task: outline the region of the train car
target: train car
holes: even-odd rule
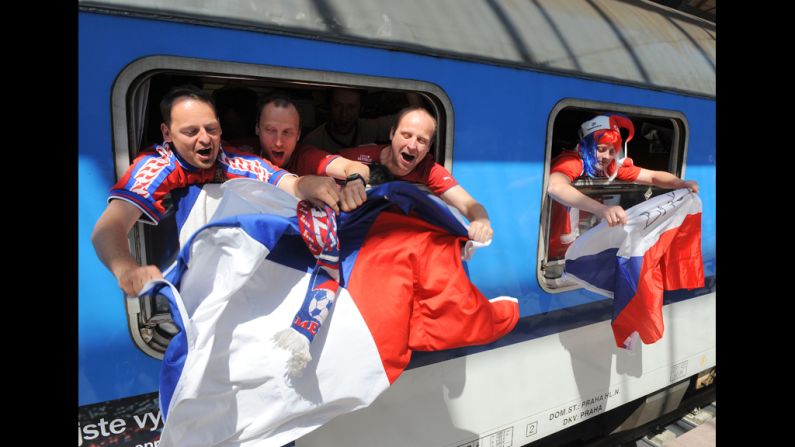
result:
[[[79,0],[79,397],[78,446],[156,446],[163,423],[157,403],[161,358],[175,330],[163,301],[125,296],[95,253],[89,236],[105,207],[110,189],[142,148],[160,142],[158,99],[171,87],[189,82],[211,92],[238,86],[262,94],[287,89],[300,105],[304,135],[329,117],[328,96],[333,88],[346,87],[363,91],[362,118],[395,114],[409,93],[417,93],[439,121],[433,154],[489,212],[496,237],[467,265],[471,280],[487,297],[510,296],[519,299],[521,320],[510,334],[489,345],[433,352],[415,352],[407,371],[369,407],[341,416],[295,441],[295,446],[460,446],[581,445],[593,439],[630,439],[633,432],[688,405],[711,401],[715,394],[716,192],[715,23],[652,2],[623,0],[534,0],[523,2],[497,0],[377,1],[326,0],[193,2],[185,0]],[[665,293],[663,338],[631,350],[616,348],[611,329],[612,301],[561,278],[561,261],[548,258],[551,199],[547,193],[551,158],[577,144],[577,130],[582,122],[601,112],[621,113],[632,119],[637,133],[627,148],[636,165],[699,181],[702,207],[702,247],[705,287]],[[141,263],[169,266],[177,248],[173,217],[154,227],[138,223],[129,236],[131,251]],[[592,197],[628,208],[665,190],[618,181],[577,180],[574,185]],[[593,217],[582,214],[580,224],[583,230],[594,224]]]

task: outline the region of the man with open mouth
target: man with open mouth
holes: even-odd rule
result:
[[[148,281],[162,278],[162,271],[155,265],[141,266],[131,254],[128,242],[128,233],[139,219],[146,223],[157,225],[165,213],[164,198],[173,190],[193,185],[224,181],[233,178],[252,178],[269,183],[300,199],[306,199],[316,205],[327,204],[338,212],[339,197],[333,178],[311,175],[299,177],[275,166],[262,158],[221,144],[221,128],[215,107],[209,94],[193,86],[187,85],[174,88],[166,94],[160,104],[163,121],[160,128],[165,142],[151,150],[142,151],[111,191],[106,209],[97,221],[92,234],[92,242],[100,259],[116,278],[121,289],[129,296],[136,296]]]
[[[436,130],[436,120],[424,107],[410,106],[400,111],[397,116],[396,123],[390,130],[390,145],[365,145],[341,150],[338,155],[366,164],[379,163],[385,166],[396,179],[424,185],[445,202],[459,211],[470,221],[468,238],[478,242],[486,242],[494,236],[486,209],[467,192],[444,167],[435,161],[430,151]]]
[[[366,165],[337,156],[332,156],[325,150],[309,144],[297,145],[301,134],[301,125],[300,114],[294,101],[286,94],[277,92],[263,99],[258,108],[257,126],[255,130],[258,137],[261,156],[280,168],[301,175],[327,176],[335,179],[346,180],[344,185],[338,191],[340,207],[343,211],[351,211],[366,201],[365,185],[369,180],[369,170]]]

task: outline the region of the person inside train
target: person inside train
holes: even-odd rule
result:
[[[698,194],[699,184],[693,180],[683,180],[668,172],[645,169],[634,165],[632,159],[625,156],[625,148],[634,135],[634,126],[631,120],[625,116],[616,114],[603,114],[582,123],[579,132],[580,139],[575,150],[564,151],[554,158],[551,163],[549,182],[547,191],[553,199],[550,229],[548,260],[563,259],[568,248],[578,235],[577,222],[572,222],[570,211],[573,208],[589,212],[601,219],[606,220],[609,226],[622,225],[628,221],[625,211],[620,205],[604,204],[587,196],[572,185],[575,179],[584,176],[592,178],[607,178],[611,181],[616,178],[625,181],[671,189],[688,188]],[[628,130],[628,135],[623,147],[620,129]]]
[[[329,98],[329,120],[314,129],[305,136],[302,142],[316,146],[335,153],[342,149],[362,145],[389,141],[389,131],[396,115],[388,115],[375,118],[361,118],[363,92],[357,89],[343,88],[336,88],[331,90]],[[409,92],[404,95],[408,105],[417,106],[422,105],[422,100],[416,92]]]
[[[256,122],[258,96],[256,92],[248,87],[238,86],[226,86],[214,91],[212,94],[221,127],[223,131],[223,143],[228,146],[233,146],[238,149],[248,152],[255,153],[256,145],[251,143],[256,141],[254,130]]]
[[[325,203],[338,212],[338,197],[335,182],[326,176],[297,176],[277,167],[257,156],[221,144],[221,128],[213,101],[209,94],[193,86],[187,85],[173,88],[162,99],[160,106],[163,121],[160,125],[164,142],[153,151],[144,151],[138,155],[121,179],[112,187],[106,209],[95,224],[91,239],[98,256],[103,263],[115,276],[121,289],[130,296],[137,295],[148,281],[162,278],[162,272],[154,265],[140,266],[130,252],[127,235],[137,220],[157,225],[165,215],[164,198],[170,191],[191,185],[225,181],[232,178],[247,177],[267,182],[301,199],[307,199],[317,205]]]
[[[436,162],[430,152],[437,127],[436,119],[425,108],[418,106],[409,106],[399,112],[389,134],[390,143],[383,145],[373,144],[341,149],[338,154],[350,160],[354,160],[367,164],[380,164],[386,167],[391,175],[396,179],[425,185],[445,202],[460,211],[470,221],[468,238],[478,242],[486,242],[494,236],[489,217],[485,207],[473,198],[442,165]]]

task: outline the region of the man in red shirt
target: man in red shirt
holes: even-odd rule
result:
[[[573,186],[572,182],[577,178],[586,175],[593,178],[604,177],[672,189],[688,188],[697,193],[699,188],[697,182],[692,180],[683,180],[668,172],[649,170],[635,166],[630,158],[623,157],[622,140],[619,127],[629,130],[627,144],[634,134],[634,126],[629,118],[619,115],[600,115],[582,124],[580,130],[581,139],[575,150],[561,152],[552,162],[549,184],[547,192],[553,197],[548,260],[563,259],[569,246],[577,237],[577,222],[571,222],[569,212],[571,208],[587,211],[608,222],[608,226],[623,225],[627,220],[625,211],[621,206],[604,204],[588,197]]]
[[[425,185],[445,202],[459,211],[470,221],[468,238],[478,242],[486,242],[494,236],[486,209],[468,193],[443,166],[435,162],[430,149],[436,129],[436,120],[426,109],[416,106],[411,106],[404,109],[398,114],[396,124],[390,131],[390,145],[366,145],[341,150],[338,154],[348,159],[358,161],[366,164],[379,163],[385,166],[396,179]]]
[[[351,211],[366,201],[365,185],[369,180],[369,168],[363,164],[330,154],[324,150],[308,144],[297,145],[301,130],[300,115],[295,103],[286,95],[276,94],[264,99],[259,106],[256,131],[262,156],[277,166],[298,175],[311,175],[326,176],[347,181],[339,191],[340,208],[344,211]]]

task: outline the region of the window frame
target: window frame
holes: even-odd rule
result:
[[[268,80],[281,84],[312,85],[322,88],[345,87],[414,92],[424,96],[432,106],[434,115],[443,119],[438,125],[433,150],[436,159],[452,172],[453,168],[453,148],[454,114],[451,100],[442,88],[430,82],[317,70],[293,68],[259,64],[231,62],[174,56],[155,55],[142,58],[131,63],[122,70],[112,86],[111,99],[111,113],[115,182],[122,177],[141,148],[135,147],[137,127],[144,123],[134,123],[134,103],[138,89],[149,78],[166,72],[207,77]],[[130,334],[136,346],[149,356],[159,359],[163,359],[163,353],[155,349],[145,340],[141,332],[155,330],[151,325],[163,323],[157,320],[148,326],[143,315],[154,306],[144,298],[126,297],[125,302]],[[151,257],[147,252],[143,223],[137,222],[128,235],[131,254],[142,265],[148,264]]]
[[[581,285],[570,283],[557,286],[552,286],[544,276],[544,271],[548,263],[549,230],[552,204],[553,199],[549,196],[548,191],[554,136],[554,125],[561,112],[571,108],[591,112],[595,115],[602,112],[622,113],[633,119],[646,118],[670,120],[674,125],[667,171],[681,178],[685,176],[688,149],[689,123],[684,113],[675,110],[573,98],[564,98],[554,105],[549,115],[546,131],[543,184],[541,189],[540,214],[537,253],[536,276],[539,285],[545,292],[555,294],[580,289]],[[584,181],[578,180],[574,187],[585,187],[591,190],[603,188],[607,185],[606,180],[588,180]],[[640,130],[636,129],[635,140],[641,137]],[[649,189],[649,195],[653,186],[643,186]],[[632,159],[632,151],[628,155]],[[619,185],[625,184],[619,180]]]

